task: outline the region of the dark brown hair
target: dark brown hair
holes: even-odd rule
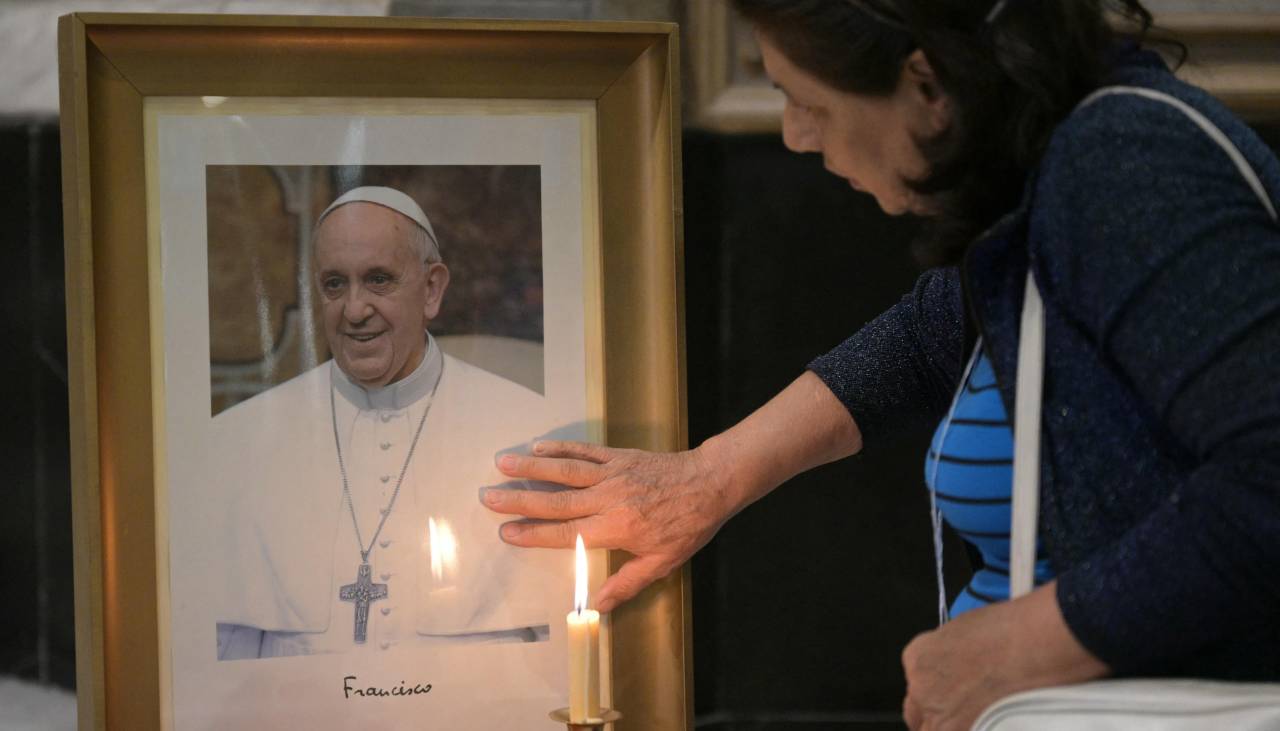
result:
[[[1151,26],[1151,15],[1138,0],[1008,0],[1003,3],[972,0],[733,0],[735,6],[795,65],[836,89],[870,95],[887,95],[896,88],[906,58],[916,49],[922,50],[953,103],[953,123],[941,136],[916,140],[931,169],[924,179],[904,181],[909,188],[930,199],[938,210],[916,250],[927,263],[955,262],[976,235],[1018,204],[1026,176],[1043,153],[1054,128],[1086,94],[1101,85],[1126,37],[1140,40]],[[1128,21],[1134,30],[1121,34],[1108,24],[1108,11]]]

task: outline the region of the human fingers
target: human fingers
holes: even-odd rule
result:
[[[901,662],[907,684],[907,692],[903,702],[903,714],[904,722],[911,731],[922,731],[925,718],[924,710],[918,701],[919,691],[918,663],[921,652],[921,645],[928,632],[916,635],[904,648],[901,653]]]
[[[498,469],[508,476],[519,478],[558,483],[572,487],[587,487],[598,483],[606,477],[604,468],[596,463],[581,460],[526,456],[513,454],[507,454],[501,456],[496,462]]]
[[[577,459],[602,464],[617,456],[619,450],[595,444],[573,441],[547,440],[541,440],[534,443],[532,450],[533,454],[541,457],[564,458]]]
[[[661,579],[669,573],[664,559],[656,554],[633,558],[625,563],[618,571],[607,579],[596,594],[594,602],[596,608],[603,613],[610,612],[621,604],[633,598],[656,580]]]
[[[904,722],[911,731],[921,731],[923,722],[923,711],[910,694],[910,690],[908,687],[908,693],[903,702],[903,716]]]
[[[500,536],[503,541],[511,545],[527,548],[572,548],[575,544],[576,536],[581,534],[586,542],[593,548],[606,548],[595,534],[593,527],[593,518],[561,521],[513,521],[505,523],[500,527]]]
[[[481,503],[494,512],[524,516],[528,518],[562,520],[584,517],[598,512],[601,505],[600,497],[592,492],[567,489],[547,490],[513,489],[502,487],[489,487],[481,490]]]

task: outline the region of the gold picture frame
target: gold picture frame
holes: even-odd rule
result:
[[[768,83],[747,22],[731,10],[727,0],[707,0],[687,5],[685,19],[692,85],[689,116],[694,126],[726,133],[780,133],[785,98]],[[1221,12],[1217,13],[1170,12],[1156,15],[1155,24],[1159,37],[1170,37],[1186,45],[1191,61],[1179,70],[1179,75],[1209,91],[1247,119],[1273,118],[1280,101],[1280,54],[1276,53],[1275,40],[1280,33],[1280,13]]]
[[[422,19],[100,14],[63,16],[59,29],[75,569],[78,708],[81,729],[163,729],[168,667],[161,651],[164,634],[164,496],[158,488],[163,431],[163,387],[156,343],[158,261],[151,244],[144,104],[159,97],[271,97],[486,100],[578,100],[593,106],[600,282],[592,327],[600,361],[602,434],[609,445],[667,451],[686,447],[677,35],[674,24],[426,20]],[[687,568],[659,582],[612,615],[609,666],[614,705],[625,714],[617,729],[685,729],[693,726],[689,583]],[[627,557],[610,554],[611,571]]]

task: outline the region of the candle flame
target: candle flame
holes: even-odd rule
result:
[[[575,581],[574,604],[575,610],[580,616],[587,608],[587,584],[588,574],[585,548],[582,537],[579,533],[576,540],[575,555]]]
[[[442,519],[438,523],[433,517],[429,517],[429,539],[432,576],[437,583],[444,582],[446,575],[451,575],[456,572],[457,558],[457,540],[448,522]]]

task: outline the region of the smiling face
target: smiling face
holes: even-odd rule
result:
[[[395,211],[373,203],[353,202],[336,208],[324,218],[314,240],[314,256],[326,338],[336,363],[351,379],[368,388],[382,387],[406,377],[419,365],[425,352],[425,329],[437,315],[448,281],[448,271],[443,264],[421,262],[413,244],[416,224]]]
[[[923,53],[917,50],[907,58],[896,89],[886,97],[844,91],[833,87],[792,63],[764,33],[756,32],[767,74],[787,98],[783,118],[783,141],[791,151],[821,153],[827,170],[848,181],[854,189],[870,193],[887,214],[931,214],[930,204],[907,186],[905,181],[925,178],[930,169],[915,140],[934,136],[945,130],[950,120],[949,99],[941,91]]]

